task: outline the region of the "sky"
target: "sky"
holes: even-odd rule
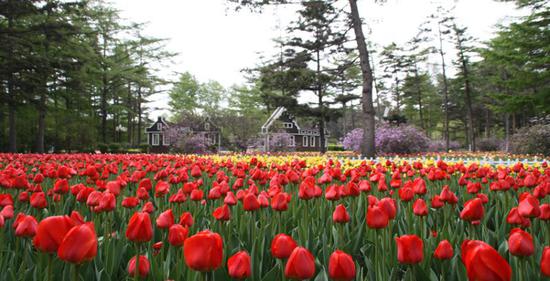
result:
[[[174,79],[174,73],[189,72],[202,82],[216,80],[226,87],[246,81],[241,69],[253,67],[259,63],[262,56],[268,57],[277,51],[274,40],[284,33],[282,28],[295,19],[294,7],[269,8],[262,13],[256,13],[246,10],[234,11],[233,7],[224,0],[110,0],[114,7],[120,10],[121,17],[128,22],[146,23],[143,33],[150,36],[167,39],[166,44],[167,49],[178,54],[167,68],[163,69],[161,75]],[[497,24],[504,24],[526,12],[516,9],[513,3],[488,0],[388,0],[383,4],[375,4],[373,0],[358,0],[359,13],[365,20],[364,31],[368,40],[379,46],[383,46],[392,42],[403,43],[415,35],[418,27],[430,14],[434,13],[438,3],[448,7],[455,5],[454,13],[458,23],[467,27],[470,35],[481,41],[485,41],[493,37]],[[164,93],[156,95],[150,106],[155,109],[149,115],[153,118],[167,113],[168,95]],[[347,1],[339,0],[344,5]]]

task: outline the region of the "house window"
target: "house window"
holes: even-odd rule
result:
[[[169,143],[169,139],[168,135],[163,135],[163,145],[167,146],[171,143]]]
[[[210,129],[210,125],[207,121],[207,123],[205,123],[205,131],[209,131]]]
[[[296,145],[295,140],[295,136],[293,135],[291,136],[290,137],[290,146],[294,147]]]
[[[158,146],[159,144],[159,134],[152,134],[152,145],[154,146]]]
[[[293,127],[292,123],[285,123],[283,124],[284,128],[292,128]]]
[[[310,138],[310,146],[315,147],[315,138],[316,137],[312,136]]]
[[[303,144],[302,142],[303,147],[307,147],[309,146],[308,141],[309,140],[307,136],[303,136],[303,141],[302,139]]]

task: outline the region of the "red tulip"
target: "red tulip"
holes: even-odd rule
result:
[[[173,209],[168,209],[160,214],[156,220],[156,223],[157,227],[161,229],[166,229],[171,227],[174,223],[174,216],[172,210]]]
[[[401,201],[406,202],[411,201],[414,197],[415,194],[412,188],[410,187],[403,187],[398,190],[399,198],[400,196]]]
[[[369,228],[377,229],[381,229],[386,227],[388,225],[389,219],[389,218],[386,212],[380,207],[376,205],[375,206],[369,207],[368,206],[366,217],[366,221]]]
[[[450,244],[448,240],[442,240],[438,245],[434,252],[434,257],[441,260],[451,259],[453,257],[454,253],[452,245]]]
[[[384,197],[386,198],[383,198],[379,201],[378,206],[382,208],[385,212],[387,216],[390,220],[395,218],[397,211],[396,203],[395,203],[394,199],[388,197]]]
[[[229,208],[228,205],[225,204],[217,208],[213,211],[213,216],[216,220],[225,221],[230,220],[231,216],[231,213]]]
[[[227,263],[228,273],[231,278],[238,279],[244,279],[250,277],[251,273],[251,259],[248,253],[244,251],[240,251],[235,254],[228,259]]]
[[[547,277],[550,277],[550,247],[548,246],[546,246],[543,250],[540,262],[540,269],[542,274]]]
[[[296,247],[292,252],[286,264],[284,273],[287,278],[302,280],[312,278],[315,273],[315,260],[312,254],[306,249],[302,247]]]
[[[243,209],[246,211],[254,211],[260,208],[260,204],[258,200],[254,194],[252,193],[248,193],[243,199]]]
[[[281,233],[282,234],[277,234],[272,241],[271,246],[271,252],[273,256],[274,257],[280,259],[285,259],[289,257],[292,252],[297,246],[297,244],[291,236]]]
[[[75,226],[75,222],[71,218],[67,216],[51,216],[46,218],[39,223],[37,227],[36,235],[34,236],[33,243],[36,248],[41,251],[46,252],[57,252],[59,247],[65,236],[69,232],[71,228]]]
[[[130,209],[135,208],[138,204],[139,206],[139,199],[136,197],[127,197],[122,200],[121,205],[126,208]]]
[[[441,201],[451,204],[455,205],[458,201],[458,199],[456,195],[451,191],[447,185],[444,185],[440,193],[440,197]]]
[[[184,212],[180,217],[180,219],[179,224],[180,224],[186,227],[190,227],[193,225],[194,221],[193,217],[190,212]]]
[[[130,219],[127,227],[126,234],[127,239],[134,242],[147,242],[151,240],[153,235],[152,226],[149,214],[145,212],[136,212]]]
[[[149,213],[149,214],[153,213],[155,209],[153,203],[151,202],[146,202],[143,206],[141,210],[143,212]]]
[[[168,237],[168,241],[171,245],[176,246],[178,247],[183,245],[188,235],[188,229],[185,227],[179,224],[173,224],[169,229]]]
[[[199,189],[195,189],[191,192],[190,198],[194,201],[199,201],[203,199],[203,194],[205,193],[201,190]]]
[[[0,216],[1,216],[5,219],[9,219],[13,218],[14,214],[14,210],[13,205],[8,205],[4,207],[3,207],[1,212],[0,210]]]
[[[93,223],[86,223],[74,227],[65,235],[58,249],[58,257],[62,260],[73,263],[79,264],[91,260],[96,256],[98,243]]]
[[[489,245],[482,241],[476,240],[466,240],[462,243],[461,252],[462,261],[465,266],[469,280],[490,280],[507,281],[511,280],[512,269],[506,260],[500,256],[498,252]]]
[[[13,205],[14,203],[13,199],[11,194],[0,194],[0,207],[4,207],[8,205]]]
[[[538,217],[540,214],[540,209],[539,202],[536,197],[535,197],[530,194],[529,194],[522,199],[521,198],[518,207],[519,214],[525,217]]]
[[[227,193],[224,199],[224,203],[228,205],[232,206],[237,204],[237,199],[234,193],[230,191],[230,192]]]
[[[35,192],[37,193],[33,193],[30,198],[30,205],[35,208],[40,209],[46,208],[47,207],[47,203],[46,196],[44,192]]]
[[[136,195],[139,199],[143,201],[148,200],[150,196],[148,191],[145,188],[141,187],[139,188],[138,189]]]
[[[161,197],[169,193],[170,191],[170,185],[166,182],[161,180],[159,181],[158,181],[155,187],[155,197]]]
[[[187,266],[194,270],[205,272],[214,270],[220,266],[222,262],[223,252],[223,242],[221,237],[219,234],[204,230],[186,239],[184,243],[184,256]]]
[[[107,212],[112,211],[115,209],[116,205],[116,198],[114,194],[109,192],[104,192],[102,197],[99,200],[99,204],[97,207],[97,212]]]
[[[348,254],[339,250],[337,250],[331,254],[329,261],[329,265],[328,269],[330,278],[337,281],[349,281],[355,279],[356,271],[355,264],[352,257]]]
[[[461,219],[473,223],[482,219],[484,214],[484,209],[483,205],[482,200],[478,198],[473,198],[475,199],[468,200],[464,205],[464,207],[460,214]]]
[[[138,189],[143,188],[147,191],[150,191],[152,188],[152,183],[150,178],[144,178],[139,182]]]
[[[432,197],[431,204],[432,208],[438,209],[444,206],[444,202],[441,199],[439,195],[435,195]]]
[[[346,223],[350,221],[350,216],[347,211],[344,205],[343,204],[339,204],[335,209],[333,213],[333,221],[336,223]]]
[[[310,176],[306,178],[305,178],[300,185],[298,195],[300,199],[305,200],[309,200],[315,197],[316,197],[315,178],[311,176]]]
[[[139,276],[144,277],[146,277],[149,273],[150,269],[150,265],[149,261],[146,256],[140,254],[139,259],[139,267],[137,271],[138,271]],[[136,272],[136,256],[135,256],[129,261],[128,265],[127,270],[130,277],[134,277]]]
[[[518,210],[517,207],[513,207],[509,212],[507,216],[506,220],[508,224],[516,225],[520,225],[522,227],[528,227],[530,224],[530,220],[520,215]]]
[[[30,215],[26,215],[22,213],[19,213],[13,225],[12,226],[15,230],[15,236],[20,237],[34,237],[37,231],[38,223],[34,217]]]
[[[399,262],[403,264],[413,264],[420,263],[423,259],[423,243],[422,239],[415,235],[403,235],[403,236],[395,238],[397,245],[397,257]]]
[[[550,220],[550,204],[543,204],[541,205],[540,206],[540,214],[538,218],[541,220]]]
[[[528,233],[519,228],[515,228],[511,230],[508,240],[508,244],[509,250],[512,255],[519,256],[531,256],[534,252],[534,245],[532,236]]]
[[[421,198],[420,198],[416,200],[413,205],[413,213],[418,216],[427,216],[428,214],[428,210],[426,202]]]
[[[286,211],[288,208],[288,194],[283,192],[281,192],[277,194],[271,199],[271,206],[273,210],[278,211]]]
[[[65,194],[69,192],[69,185],[67,179],[59,179],[54,183],[53,192],[60,194]]]

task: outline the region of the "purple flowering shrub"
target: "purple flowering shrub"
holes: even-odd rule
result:
[[[172,144],[172,150],[178,152],[198,154],[210,153],[210,143],[208,139],[204,135],[200,134],[193,134],[191,135],[187,135],[183,137],[178,141]]]
[[[377,152],[382,153],[410,153],[428,151],[430,143],[430,139],[426,136],[424,132],[413,126],[404,124],[398,126],[394,126],[385,124],[376,128],[375,143]],[[359,151],[363,132],[363,129],[358,128],[349,132],[342,140],[343,145],[345,149],[350,150]]]
[[[269,143],[269,152],[285,152],[294,151],[295,147],[292,144],[292,135],[289,134],[283,131],[278,131],[270,134]],[[265,140],[266,142],[265,136],[261,136],[255,139],[254,139],[248,144],[248,148],[262,150],[265,148]]]
[[[356,128],[346,134],[341,141],[345,150],[360,151],[360,146],[362,139],[363,133],[363,129],[359,128]]]

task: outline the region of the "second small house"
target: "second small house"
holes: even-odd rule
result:
[[[297,119],[283,107],[278,107],[272,114],[264,124],[261,129],[261,133],[264,139],[264,151],[274,151],[283,146],[287,146],[288,150],[301,151],[319,151],[321,144],[319,129],[317,128],[304,128],[300,127],[296,120]],[[328,147],[328,131],[325,129],[325,147]],[[281,141],[282,134],[290,139],[287,141]]]

